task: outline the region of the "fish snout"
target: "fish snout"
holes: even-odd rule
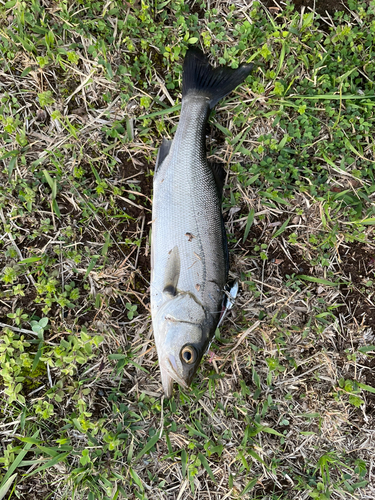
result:
[[[182,361],[177,362],[175,357],[173,354],[169,354],[165,360],[166,361],[160,363],[161,376],[164,393],[167,398],[171,398],[173,391],[173,385],[175,381],[184,388],[188,389],[192,381],[195,374],[197,365],[188,369],[182,366]]]

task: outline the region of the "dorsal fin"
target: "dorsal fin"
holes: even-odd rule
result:
[[[163,137],[163,140],[159,148],[157,156],[155,168],[155,173],[168,155],[173,141],[172,140],[164,139]]]
[[[210,167],[213,173],[218,192],[219,198],[221,199],[224,186],[225,183],[226,173],[221,163],[209,163]]]
[[[163,294],[171,296],[175,296],[177,293],[177,287],[180,274],[180,258],[179,251],[176,245],[169,253],[169,255],[165,270],[164,280],[163,285]]]

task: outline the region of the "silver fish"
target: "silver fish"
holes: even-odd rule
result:
[[[151,264],[151,308],[154,336],[157,349],[164,393],[169,398],[172,394],[174,380],[186,388],[190,385],[202,358],[214,334],[225,303],[225,289],[229,266],[227,242],[221,209],[221,200],[225,174],[221,166],[208,164],[206,156],[205,128],[210,110],[225,96],[245,80],[252,68],[252,64],[244,64],[235,70],[225,67],[212,68],[206,56],[197,48],[189,48],[184,61],[182,105],[179,123],[173,141],[163,140],[159,151],[155,169],[153,189]]]

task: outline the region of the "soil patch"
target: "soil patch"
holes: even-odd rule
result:
[[[337,313],[347,317],[349,311],[350,315],[361,325],[371,327],[375,327],[375,307],[374,303],[375,297],[375,249],[360,243],[354,243],[339,249],[341,261],[341,268],[343,276],[347,278],[348,284],[341,285],[340,290],[342,294],[345,304],[337,309]]]
[[[268,265],[273,267],[277,266],[279,274],[285,277],[290,276],[293,274],[297,274],[310,275],[310,267],[304,260],[302,256],[298,254],[296,250],[290,246],[289,251],[291,259],[283,252],[278,249],[269,256]]]
[[[118,157],[120,160],[119,169],[122,180],[128,184],[132,184],[133,183],[137,185],[141,188],[140,192],[150,199],[152,191],[152,177],[145,175],[149,174],[151,166],[149,164],[144,158],[138,157],[135,162],[130,156],[130,155],[124,152],[119,152]],[[151,202],[145,198],[145,203],[143,203],[147,208],[151,209]],[[141,214],[139,210],[133,210],[132,216],[137,217]]]
[[[124,152],[118,152],[118,158],[122,161],[119,165],[119,172],[122,179],[121,185],[130,191],[134,191],[134,185],[143,196],[135,196],[135,200],[131,200],[131,193],[124,193],[124,197],[128,197],[134,204],[123,201],[123,207],[125,212],[132,217],[125,222],[123,227],[117,226],[117,230],[121,229],[122,233],[121,239],[126,242],[127,237],[132,241],[140,239],[140,245],[139,252],[134,253],[134,257],[137,271],[142,280],[135,279],[135,289],[144,293],[145,285],[147,286],[150,278],[150,249],[149,234],[152,214],[151,213],[152,206],[151,202],[153,177],[149,175],[151,168],[153,169],[146,159],[139,156],[133,158],[128,154]],[[130,252],[125,242],[123,249],[121,244],[121,248],[126,255]],[[120,254],[118,258],[124,258]]]
[[[345,11],[345,5],[347,5],[347,2],[340,0],[292,0],[292,2],[295,6],[295,11],[301,11],[302,7],[305,7],[305,11],[309,13],[309,8],[310,8],[320,15],[324,17],[327,13],[332,16],[336,12],[341,11]],[[268,8],[272,11],[279,13],[279,7],[278,3],[273,0],[263,0],[262,3]]]
[[[17,485],[17,489],[24,495],[23,498],[27,498],[29,500],[44,500],[49,497],[53,494],[50,489],[49,485],[44,484],[39,476],[37,477],[28,477],[25,482]]]

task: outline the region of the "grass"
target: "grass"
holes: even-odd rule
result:
[[[167,1],[162,2],[24,1],[0,1],[0,392],[0,499],[225,499],[365,499],[374,497],[375,307],[375,145],[375,63],[375,3],[350,0],[336,12],[300,11],[291,3]],[[199,43],[215,63],[231,65],[253,61],[256,68],[250,78],[213,111],[207,131],[209,160],[223,163],[227,171],[223,205],[230,248],[231,274],[240,279],[240,292],[235,306],[218,332],[189,392],[178,388],[170,401],[163,398],[151,327],[149,297],[152,177],[158,147],[163,137],[173,138],[180,111],[182,60],[189,45]]]

